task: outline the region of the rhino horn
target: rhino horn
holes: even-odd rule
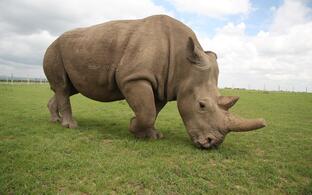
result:
[[[266,126],[266,121],[263,119],[262,118],[258,119],[246,119],[235,116],[231,114],[228,117],[229,121],[228,126],[229,131],[240,132],[255,130]]]
[[[239,96],[219,96],[218,99],[218,104],[221,108],[225,110],[229,110],[232,106],[234,106],[237,101],[239,100]]]

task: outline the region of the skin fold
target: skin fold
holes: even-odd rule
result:
[[[260,128],[265,126],[265,121],[261,119],[243,119],[233,115],[228,111],[239,99],[235,96],[221,96],[218,89],[218,79],[219,71],[217,61],[217,55],[213,52],[203,50],[192,30],[182,23],[168,16],[162,15],[157,15],[137,20],[125,20],[113,21],[89,27],[75,29],[64,33],[49,46],[44,56],[43,69],[52,89],[55,93],[48,103],[48,107],[51,114],[51,122],[60,121],[63,127],[74,128],[78,126],[73,118],[70,102],[70,96],[79,93],[96,101],[107,102],[125,99],[136,116],[130,120],[129,131],[139,138],[148,138],[157,139],[163,137],[162,133],[155,129],[154,125],[157,115],[167,102],[177,100],[178,108],[190,138],[197,147],[204,148],[214,148],[223,142],[225,135],[231,131],[246,131]]]

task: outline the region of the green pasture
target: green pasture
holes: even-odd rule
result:
[[[236,114],[247,118],[264,117],[268,123],[268,127],[257,131],[242,133],[230,133],[218,150],[201,150],[194,147],[190,141],[176,107],[176,102],[168,103],[160,114],[156,126],[164,134],[165,138],[161,140],[140,140],[133,137],[127,130],[129,121],[133,114],[126,102],[122,101],[110,103],[103,103],[90,100],[80,95],[76,95],[71,98],[75,118],[80,126],[76,129],[64,129],[58,124],[49,123],[49,115],[46,105],[48,100],[52,94],[47,84],[14,85],[0,84],[0,194],[312,194],[312,93],[263,92],[259,91],[237,90],[221,90],[223,95],[238,95],[242,98],[231,111]]]

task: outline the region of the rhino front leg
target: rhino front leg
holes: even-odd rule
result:
[[[129,131],[139,138],[145,138],[158,139],[164,136],[154,128],[154,125],[157,114],[157,109],[155,103],[153,91],[151,85],[146,81],[134,81],[130,83],[127,83],[124,87],[123,93],[129,105],[135,113],[135,117],[131,119],[129,127]]]
[[[147,134],[147,136],[143,134],[144,135],[136,135],[136,137],[148,137],[156,139],[161,138],[163,138],[163,137],[162,133],[158,131],[155,127],[155,125],[154,123],[153,129],[152,136],[148,136]],[[164,106],[165,106],[166,102],[155,101],[157,102],[155,102],[156,110],[156,116],[155,120],[156,120],[159,113]],[[129,127],[130,132],[134,132],[133,130],[133,126],[135,126],[137,120],[136,117],[132,117],[134,118],[131,118],[130,122],[130,126]],[[155,137],[156,135],[156,138]]]

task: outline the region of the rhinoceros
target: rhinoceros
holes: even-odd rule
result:
[[[76,128],[77,124],[72,115],[70,96],[79,93],[96,101],[109,102],[125,99],[136,116],[130,120],[129,131],[139,138],[145,138],[158,139],[163,137],[162,133],[155,129],[155,121],[158,114],[168,101],[176,100],[179,112],[189,135],[195,146],[206,149],[217,147],[229,132],[248,131],[264,127],[266,124],[264,119],[245,119],[235,116],[228,111],[236,102],[239,97],[235,96],[221,96],[218,87],[218,78],[219,72],[216,53],[209,51],[204,51],[194,33],[188,26],[169,16],[163,15],[157,15],[135,20],[122,20],[112,21],[84,28],[79,28],[66,32],[56,39],[47,49],[44,57],[43,66],[44,72],[55,95],[48,101],[48,108],[50,112],[52,122],[60,121],[62,126],[69,128]]]

